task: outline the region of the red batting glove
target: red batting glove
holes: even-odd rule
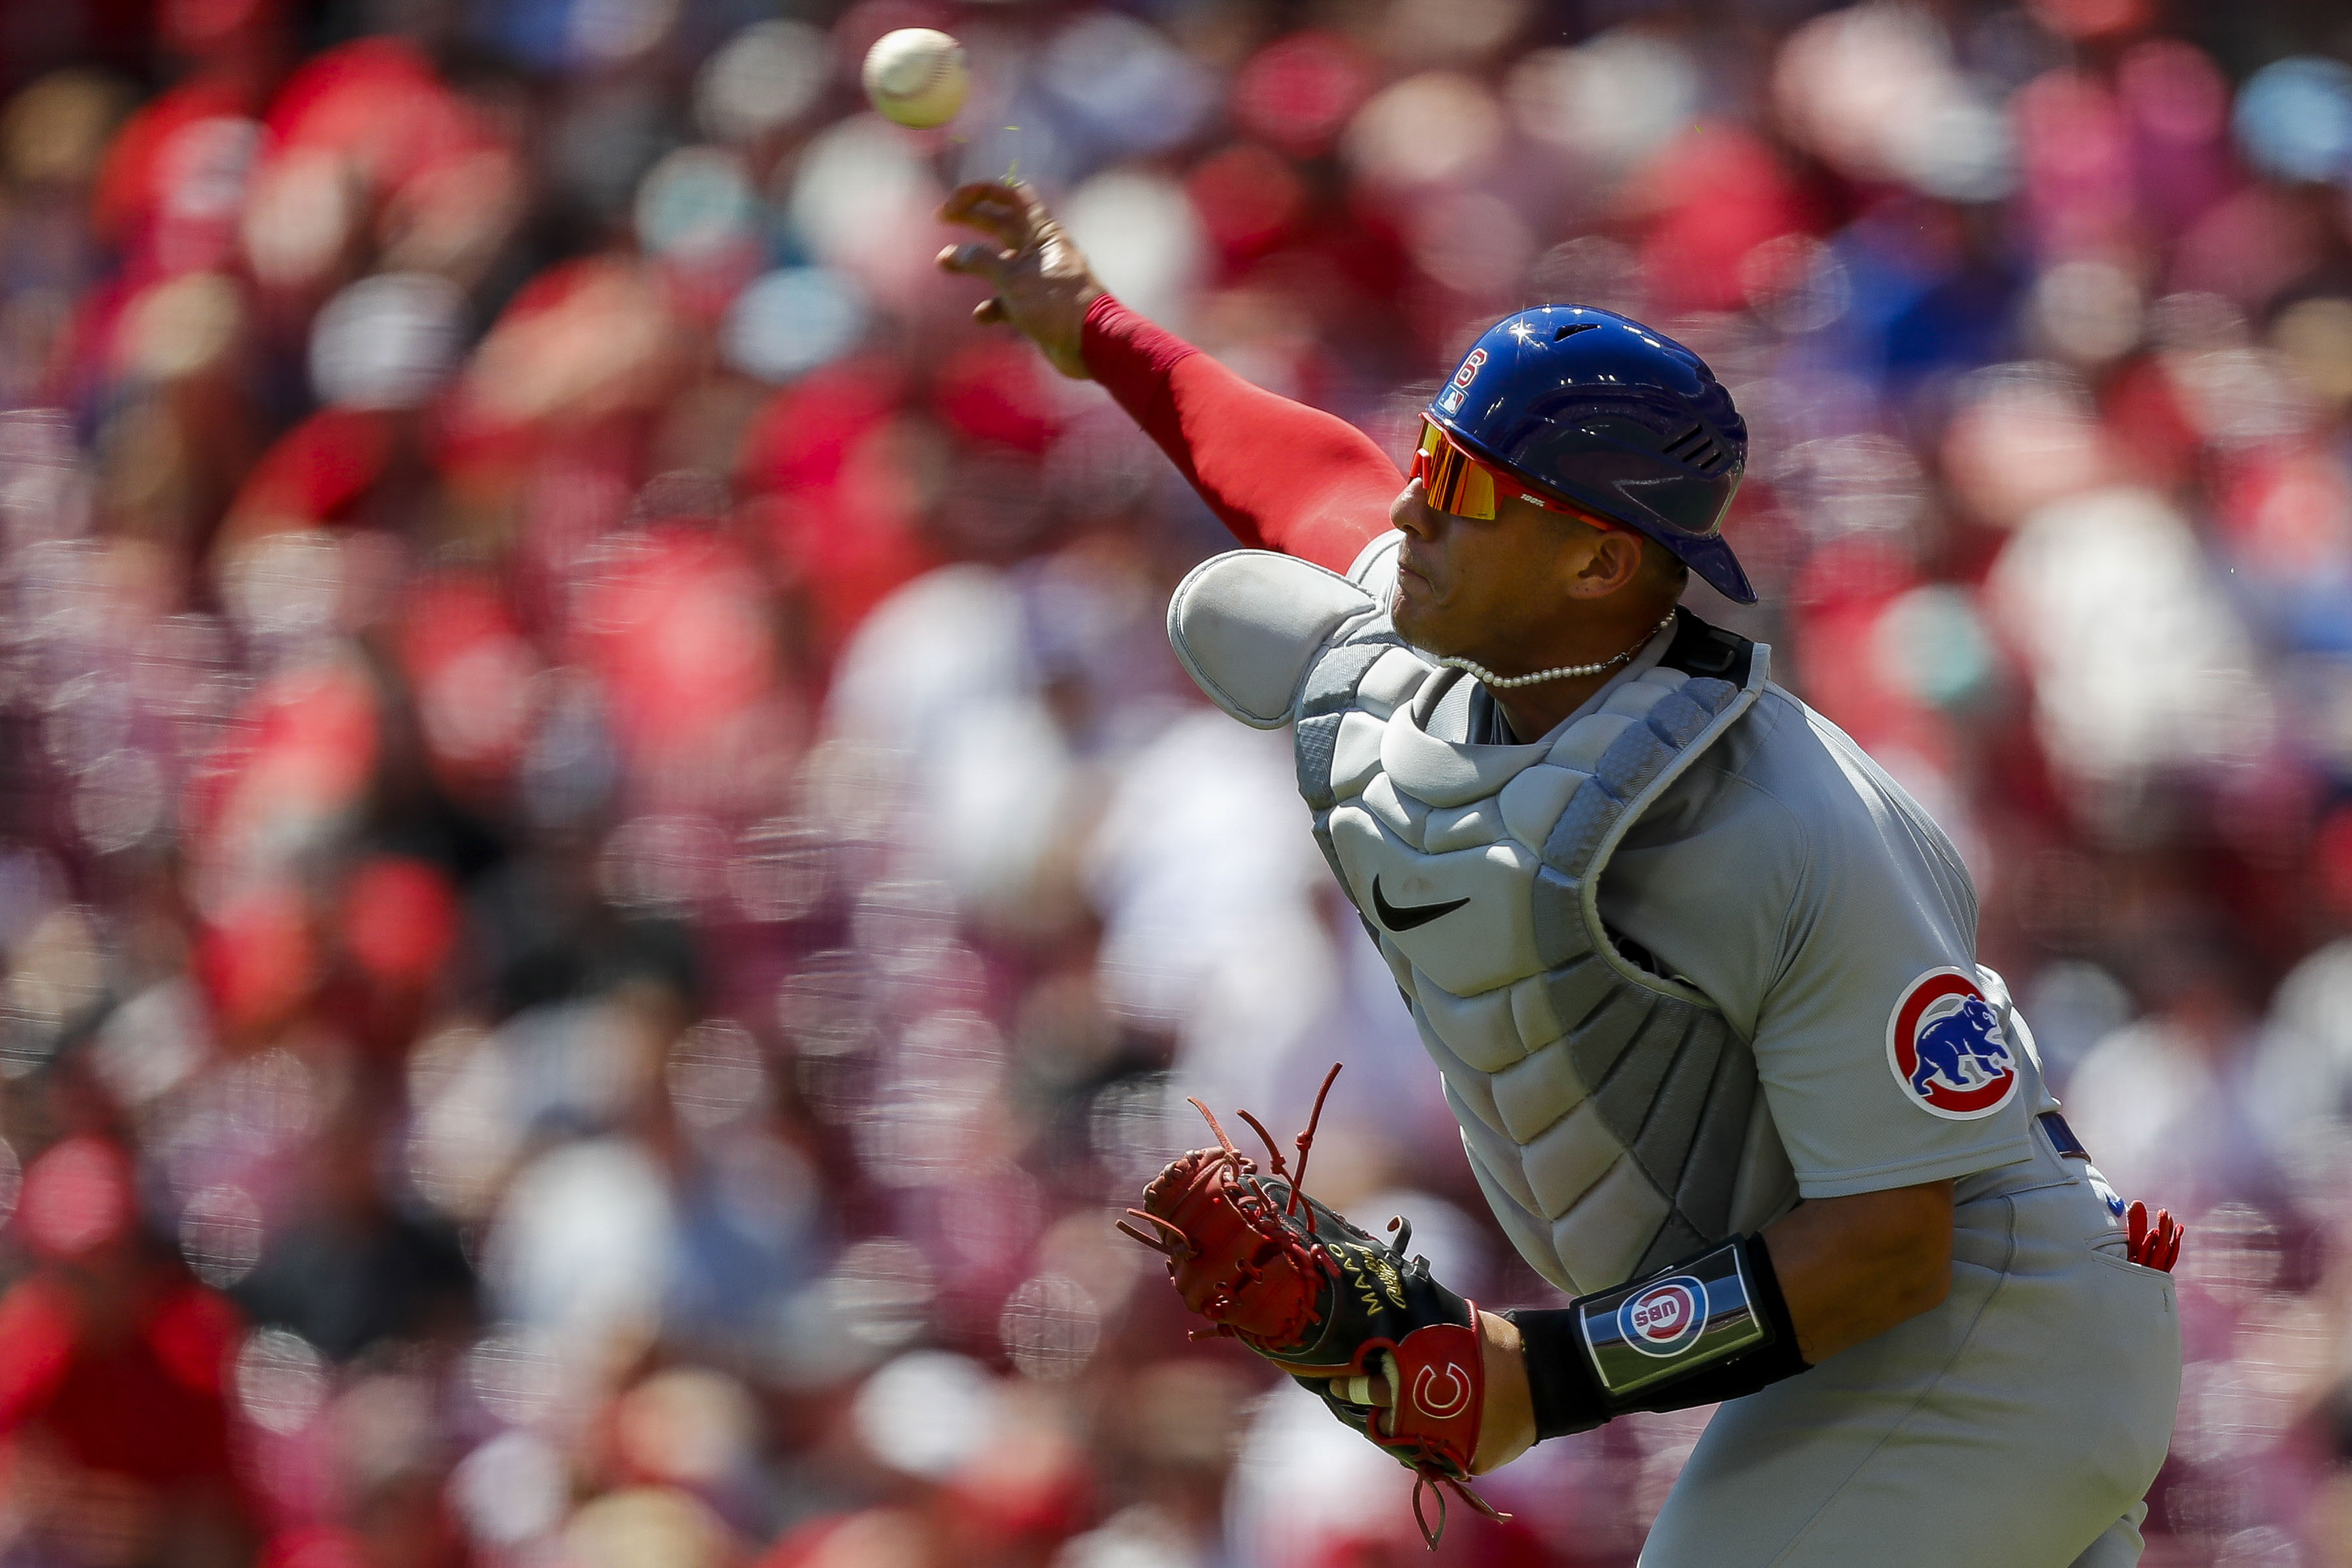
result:
[[[2186,1231],[2166,1209],[2159,1209],[2151,1227],[2145,1204],[2136,1200],[2130,1205],[2127,1216],[2128,1235],[2127,1256],[2135,1264],[2169,1273],[2177,1261]]]

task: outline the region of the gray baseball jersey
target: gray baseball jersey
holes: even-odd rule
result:
[[[1410,1005],[1491,1207],[1524,1257],[1564,1290],[1595,1292],[1767,1222],[1794,1203],[1956,1177],[1954,1291],[1945,1304],[1796,1377],[1725,1406],[1661,1514],[1643,1564],[1878,1564],[1898,1539],[1900,1561],[1969,1568],[2105,1568],[2137,1559],[2139,1498],[2164,1456],[2179,1369],[2170,1279],[2124,1260],[2118,1201],[2084,1160],[2066,1158],[2033,1118],[2055,1108],[2005,986],[1975,963],[1975,891],[1946,835],[1852,740],[1769,680],[1769,652],[1683,615],[1551,735],[1517,742],[1477,683],[1406,645],[1387,621],[1397,535],[1373,543],[1346,579],[1290,557],[1237,550],[1196,568],[1171,601],[1170,632],[1181,662],[1221,708],[1261,728],[1294,724],[1299,780],[1318,839]],[[2001,1494],[1950,1483],[1964,1469]]]
[[[1974,967],[1974,893],[1954,851],[1932,821],[1844,736],[1769,680],[1769,652],[1686,621],[1662,632],[1576,715],[1534,743],[1506,742],[1482,687],[1402,643],[1385,614],[1395,535],[1348,580],[1288,557],[1239,550],[1202,564],[1181,586],[1170,608],[1173,644],[1212,700],[1254,725],[1296,724],[1300,783],[1326,852],[1408,998],[1492,1207],[1524,1255],[1563,1289],[1595,1291],[1766,1222],[1794,1201],[1955,1177],[2026,1159],[2040,1087],[2004,992]],[[1717,667],[1673,655],[1678,638]]]

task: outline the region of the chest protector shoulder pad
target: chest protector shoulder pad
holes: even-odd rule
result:
[[[1169,610],[1171,641],[1186,669],[1218,706],[1259,728],[1295,723],[1297,776],[1318,843],[1394,975],[1443,1080],[1475,1174],[1503,1227],[1529,1262],[1564,1291],[1601,1291],[1763,1222],[1787,1196],[1757,1151],[1767,1141],[1751,1050],[1703,992],[1629,959],[1604,928],[1596,901],[1601,873],[1632,823],[1754,703],[1767,678],[1768,650],[1685,616],[1664,661],[1615,688],[1602,706],[1536,745],[1484,745],[1442,739],[1429,731],[1439,704],[1464,676],[1403,643],[1381,603],[1346,579],[1290,557],[1239,550],[1205,561],[1181,583]]]

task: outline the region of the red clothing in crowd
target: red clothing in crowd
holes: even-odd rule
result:
[[[224,1373],[239,1329],[238,1313],[226,1299],[190,1280],[168,1283],[113,1343],[95,1342],[72,1289],[57,1278],[39,1272],[15,1285],[0,1301],[0,1442],[36,1429],[81,1467],[126,1476],[163,1489],[206,1482],[235,1488]]]

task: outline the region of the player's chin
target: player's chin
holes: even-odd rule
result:
[[[1418,649],[1442,656],[1454,651],[1447,626],[1449,617],[1424,579],[1412,572],[1401,572],[1391,605],[1391,620],[1400,636]]]
[[[1432,594],[1426,580],[1409,569],[1400,569],[1391,594],[1390,608],[1391,621],[1400,633],[1411,638],[1415,629],[1424,625],[1430,616]]]

